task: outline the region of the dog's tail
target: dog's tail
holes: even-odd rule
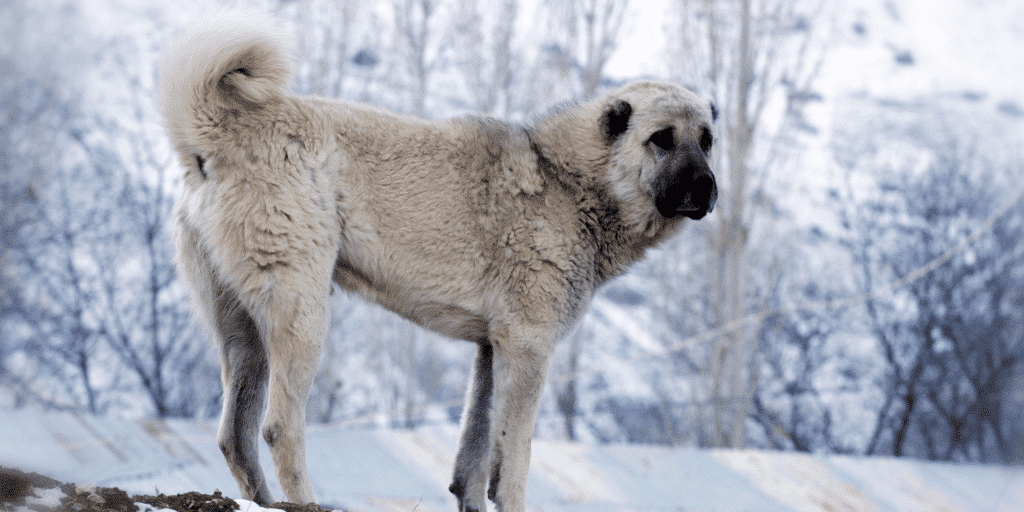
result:
[[[291,40],[268,16],[250,12],[234,12],[211,15],[185,29],[168,48],[162,59],[159,78],[159,90],[162,113],[169,134],[180,154],[198,154],[211,145],[210,137],[216,137],[216,128],[227,113],[256,109],[283,97],[285,85],[291,75],[289,60]]]

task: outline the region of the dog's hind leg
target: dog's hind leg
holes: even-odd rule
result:
[[[260,417],[265,406],[268,375],[266,354],[256,324],[231,291],[221,290],[214,298],[216,306],[216,327],[220,338],[223,388],[223,407],[218,438],[218,443],[239,486],[244,498],[262,505],[269,505],[273,500],[258,461],[257,442]]]
[[[265,406],[268,373],[266,355],[256,324],[232,290],[216,282],[209,255],[205,250],[197,231],[191,227],[185,216],[179,210],[176,227],[176,241],[179,269],[191,291],[199,317],[208,327],[219,346],[222,370],[223,407],[218,437],[218,443],[239,486],[243,498],[265,505],[274,502],[258,461],[257,442],[260,417]]]
[[[467,393],[458,453],[456,458],[453,482],[448,489],[458,498],[460,512],[482,512],[486,510],[484,496],[488,480],[489,460],[493,443],[490,436],[490,422],[493,383],[493,348],[489,342],[485,340],[479,343],[469,389]]]
[[[328,326],[329,266],[324,264],[325,272],[319,279],[303,279],[313,273],[284,266],[271,279],[274,285],[259,298],[255,316],[259,318],[260,331],[264,334],[269,374],[269,392],[268,405],[262,429],[264,439],[270,447],[278,479],[290,502],[301,504],[316,502],[309,480],[305,457],[305,412],[308,394],[311,387]]]

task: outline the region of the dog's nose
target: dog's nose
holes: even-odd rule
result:
[[[688,191],[684,193],[684,198],[676,210],[677,213],[695,220],[699,220],[712,211],[717,200],[717,188],[715,180],[713,176],[710,172],[705,172],[694,177]]]
[[[716,181],[702,153],[694,147],[694,151],[680,151],[652,186],[652,190],[656,208],[665,218],[674,218],[684,216],[693,219],[700,219],[713,210],[718,196]]]

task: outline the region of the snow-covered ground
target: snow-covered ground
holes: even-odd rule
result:
[[[705,450],[636,445],[604,445],[535,441],[527,494],[529,510],[647,511],[654,510],[774,510],[1013,511],[1024,502],[1024,469],[994,466],[943,464],[904,459],[827,456],[744,450]],[[216,446],[216,423],[199,421],[128,420],[61,413],[8,410],[0,412],[0,465],[35,471],[66,482],[120,488],[132,495],[143,494],[222,491],[228,497],[239,498],[238,490]],[[455,500],[447,491],[457,440],[456,427],[447,425],[407,431],[354,429],[334,426],[312,426],[308,432],[308,458],[313,486],[321,505],[349,510],[410,511],[454,510]],[[270,477],[275,498],[283,496],[276,481]],[[269,471],[269,454],[263,445],[261,459]]]

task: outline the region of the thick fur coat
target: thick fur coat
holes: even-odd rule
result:
[[[221,350],[225,399],[218,441],[245,497],[265,504],[273,501],[256,458],[258,432],[270,446],[279,481],[292,502],[315,502],[304,462],[304,409],[328,326],[328,296],[334,283],[434,331],[478,344],[451,490],[457,496],[460,510],[485,510],[485,494],[506,511],[523,510],[534,418],[553,348],[581,316],[596,289],[677,228],[684,217],[699,219],[712,209],[718,192],[708,163],[714,107],[683,88],[655,82],[634,83],[587,102],[561,107],[525,126],[477,116],[432,122],[356,103],[287,94],[289,41],[264,18],[236,15],[213,17],[183,32],[165,55],[159,77],[165,126],[184,167],[184,189],[175,213],[178,265],[194,296],[198,314],[210,328]]]

